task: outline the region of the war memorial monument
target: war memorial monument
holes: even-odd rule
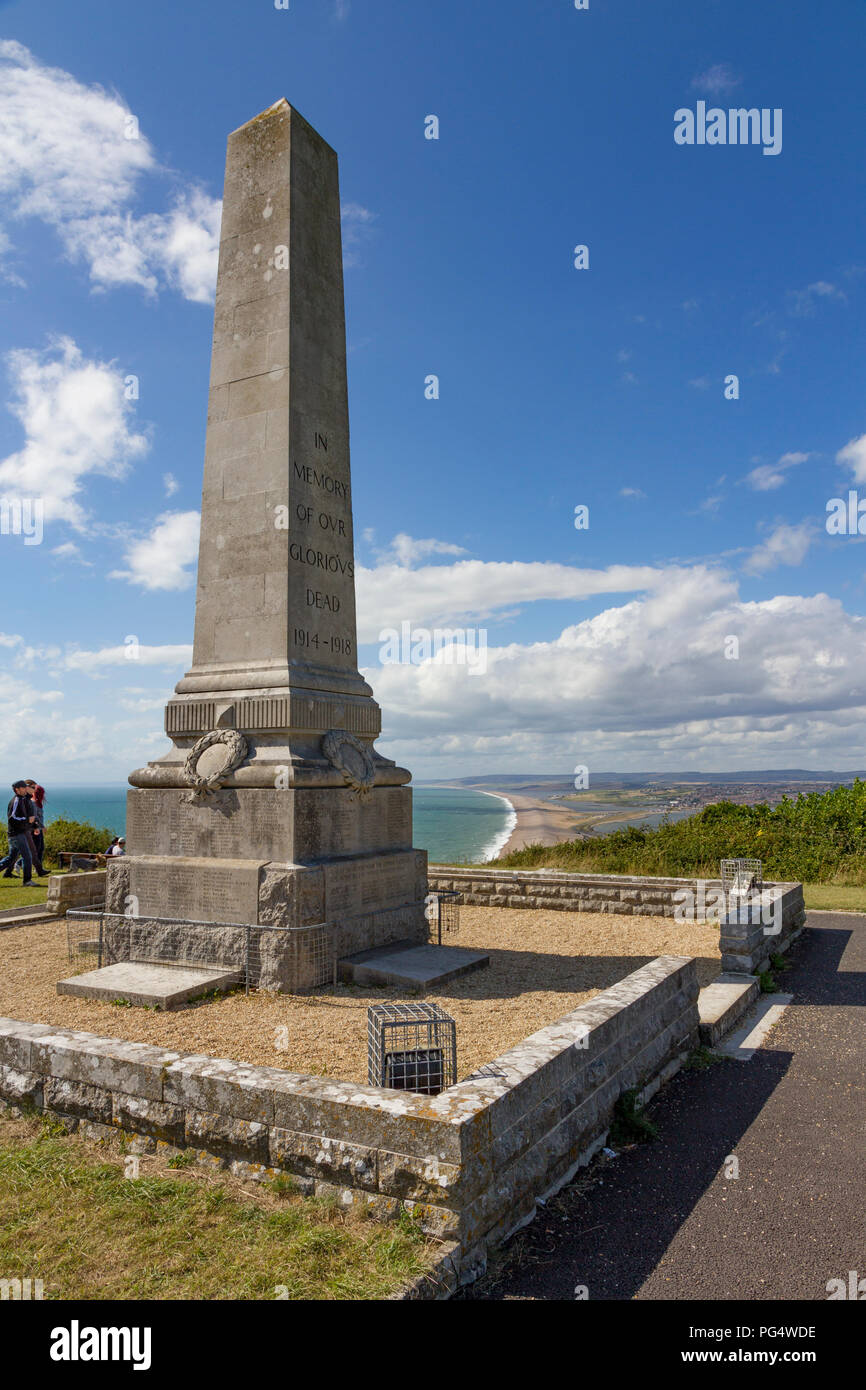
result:
[[[127,816],[128,856],[110,865],[106,909],[145,920],[245,924],[300,929],[326,923],[334,958],[392,942],[425,939],[426,853],[412,849],[411,774],[375,751],[381,712],[358,669],[340,207],[336,153],[283,98],[232,134],[228,142],[211,368],[192,665],[166,706],[165,730],[173,745],[165,755],[131,774]]]

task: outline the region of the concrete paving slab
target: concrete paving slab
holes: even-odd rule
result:
[[[489,954],[466,948],[396,943],[386,946],[367,950],[342,959],[338,963],[338,974],[341,979],[355,984],[372,985],[399,985],[431,988],[489,964]]]
[[[238,972],[221,967],[205,968],[157,963],[120,962],[58,982],[56,992],[79,997],[111,1001],[122,999],[134,1005],[154,1007],[164,1010],[175,1008],[193,998],[214,990],[223,991],[231,988],[239,982]]]
[[[718,1054],[740,1061],[749,1061],[763,1044],[772,1027],[778,1022],[787,1005],[791,1003],[793,996],[784,992],[770,995],[765,995],[754,1010],[750,1013],[744,1024],[733,1032],[714,1049]]]

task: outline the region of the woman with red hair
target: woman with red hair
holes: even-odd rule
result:
[[[32,779],[27,779],[28,792],[34,806],[36,820],[32,827],[31,840],[31,850],[33,857],[33,871],[38,876],[46,876],[47,870],[43,867],[44,845],[44,813],[45,789]]]

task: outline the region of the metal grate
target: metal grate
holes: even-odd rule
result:
[[[371,1085],[434,1096],[456,1082],[456,1022],[435,1004],[423,1003],[382,1004],[368,1008],[368,1080]]]
[[[429,892],[426,899],[425,914],[429,925],[430,937],[439,946],[443,945],[443,936],[459,935],[460,917],[460,903],[462,895],[459,891]]]
[[[85,912],[67,914],[67,953],[69,961],[79,965],[83,969],[92,967],[94,963],[99,961],[101,950],[102,914]]]
[[[234,972],[248,994],[254,988],[278,988],[298,992],[336,981],[336,960],[333,930],[325,923],[299,928],[233,923],[213,923],[182,919],[142,918],[93,910],[77,910],[67,913],[67,940],[70,959],[80,960],[86,955],[96,958],[93,963],[99,966],[120,961],[218,967]]]
[[[721,860],[721,876],[722,888],[726,901],[730,903],[732,899],[737,903],[744,899],[748,900],[755,896],[760,897],[763,891],[762,868],[762,861],[753,857]]]
[[[295,992],[337,982],[337,960],[334,948],[334,934],[325,922],[313,926],[288,929],[288,938],[291,955],[291,976]],[[261,952],[262,940],[261,929],[256,929],[251,939],[250,971],[254,979],[260,979],[262,972]]]

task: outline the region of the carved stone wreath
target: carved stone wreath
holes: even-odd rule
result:
[[[370,749],[354,735],[346,731],[332,730],[324,735],[322,741],[322,750],[327,760],[341,773],[346,784],[354,790],[360,800],[366,799],[372,790],[375,780],[375,764]]]
[[[193,790],[182,800],[192,804],[214,794],[248,755],[248,746],[245,737],[235,729],[219,729],[210,732],[198,740],[187,756],[183,770],[185,779]]]

